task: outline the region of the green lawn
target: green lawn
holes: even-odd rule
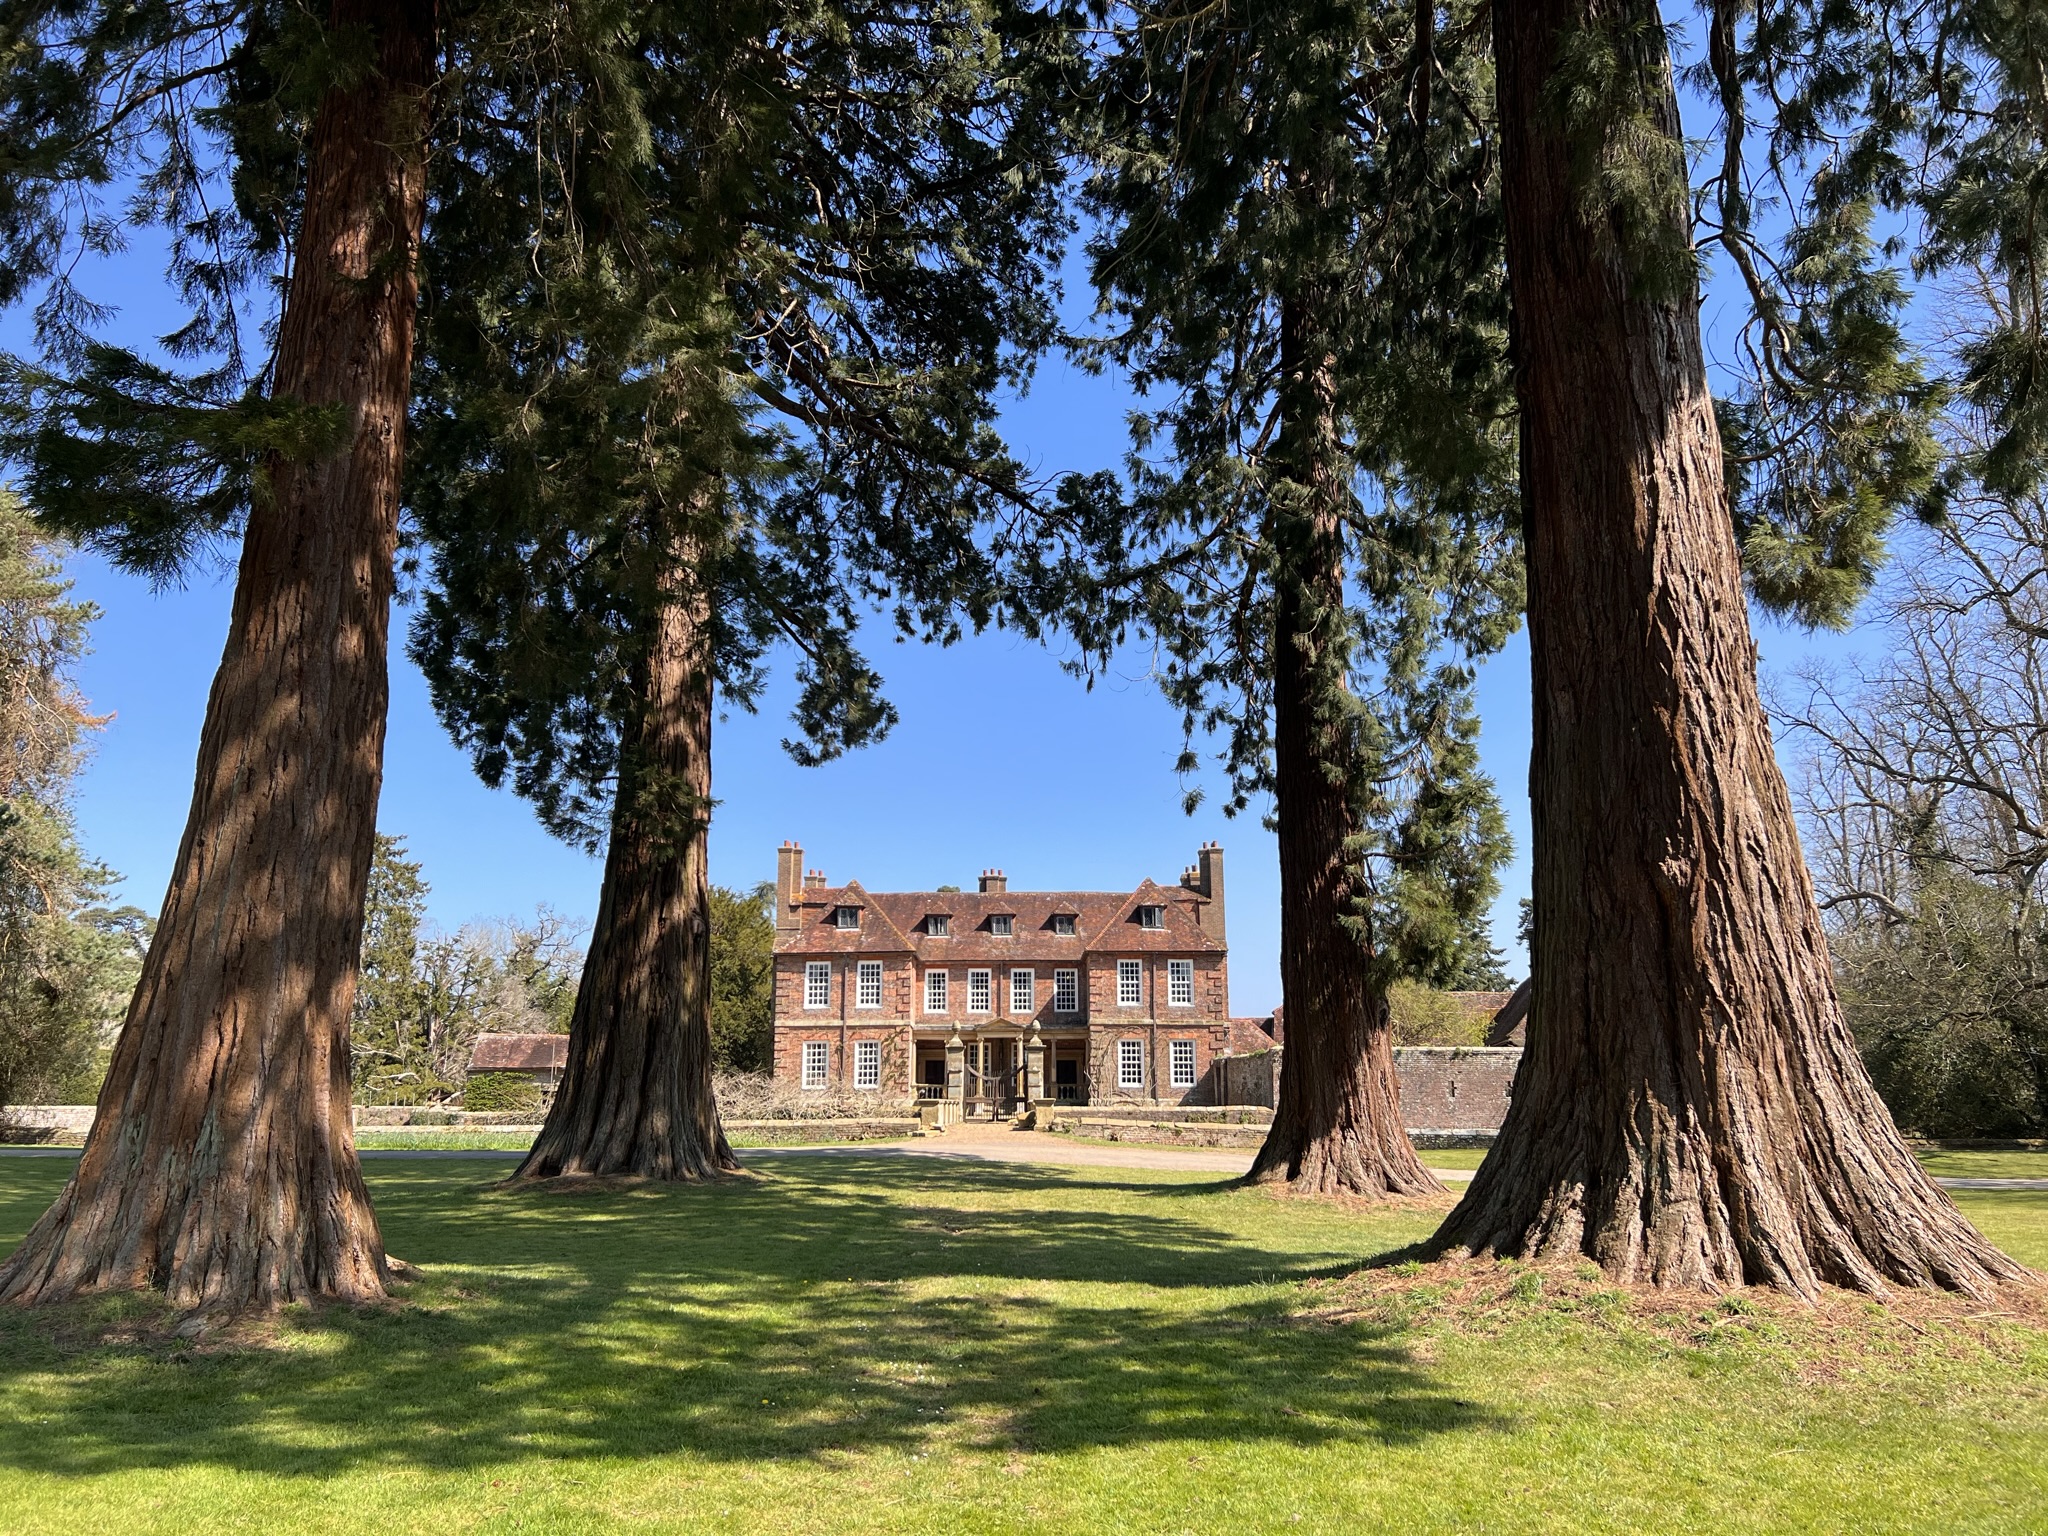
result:
[[[1940,1177],[2048,1178],[2048,1152],[2034,1151],[1938,1150],[1921,1150],[1917,1155],[1924,1167]]]
[[[1815,1356],[1769,1317],[1702,1304],[1679,1331],[1626,1317],[1597,1295],[1570,1300],[1524,1275],[1469,1333],[1431,1322],[1360,1322],[1344,1274],[1429,1230],[1432,1213],[1361,1214],[1183,1175],[851,1157],[776,1160],[769,1177],[715,1188],[541,1196],[492,1192],[493,1161],[382,1161],[366,1165],[391,1250],[425,1269],[398,1310],[288,1318],[273,1346],[236,1350],[108,1340],[141,1306],[103,1301],[48,1319],[0,1309],[0,1532],[300,1531],[1079,1532],[2020,1532],[2048,1528],[2048,1347],[2040,1334],[1996,1322],[1916,1336],[1893,1326],[1876,1347]],[[1984,1228],[2027,1262],[2048,1267],[2048,1194],[1964,1196]],[[12,1242],[60,1186],[68,1159],[0,1158],[0,1246]]]

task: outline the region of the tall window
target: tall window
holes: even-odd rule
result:
[[[1054,974],[1054,992],[1053,1007],[1056,1014],[1074,1014],[1079,1012],[1078,999],[1078,971],[1074,969],[1055,969]]]
[[[1191,1006],[1194,1002],[1194,969],[1192,960],[1170,960],[1168,964],[1169,1006]]]
[[[808,962],[805,968],[804,1005],[806,1009],[822,1009],[830,1006],[831,966],[829,962]]]
[[[1170,1084],[1176,1088],[1192,1088],[1196,1082],[1196,1046],[1193,1040],[1175,1040],[1170,1042]]]
[[[929,1014],[945,1014],[948,1010],[949,1004],[948,991],[949,973],[943,970],[927,970],[924,975],[925,987],[925,1012]]]
[[[883,998],[883,964],[877,961],[862,961],[858,968],[857,1006],[861,1008],[880,1008]]]
[[[872,1090],[879,1087],[881,1046],[878,1041],[858,1041],[854,1043],[853,1068],[853,1087],[862,1090]]]
[[[802,1056],[802,1086],[806,1089],[821,1089],[826,1087],[829,1061],[829,1046],[825,1041],[804,1042]]]
[[[1014,936],[1014,916],[1009,914],[997,914],[990,917],[990,931],[993,936],[1004,937]]]
[[[992,972],[987,969],[970,969],[968,973],[968,989],[967,1008],[969,1012],[986,1013],[992,1011]]]
[[[1117,975],[1118,1005],[1122,1007],[1133,1007],[1142,1005],[1142,966],[1140,961],[1135,959],[1118,960]]]
[[[1028,969],[1013,969],[1010,974],[1010,1010],[1013,1015],[1025,1016],[1035,1012],[1035,973]]]
[[[1144,1059],[1145,1045],[1141,1039],[1123,1039],[1118,1042],[1118,1087],[1142,1089],[1145,1084]]]

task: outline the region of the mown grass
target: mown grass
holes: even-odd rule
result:
[[[2048,1179],[2048,1151],[2001,1151],[1965,1149],[1931,1148],[1918,1151],[1919,1160],[1930,1172],[1942,1177],[2003,1178],[2031,1178]]]
[[[366,1165],[390,1248],[423,1270],[387,1311],[288,1315],[264,1343],[225,1348],[164,1338],[142,1303],[106,1300],[42,1315],[0,1309],[0,1532],[276,1531],[1251,1532],[2026,1531],[2048,1527],[2048,1348],[2031,1329],[1994,1323],[1996,1347],[1931,1334],[1942,1346],[1805,1360],[1796,1338],[1745,1327],[1674,1334],[1516,1281],[1480,1319],[1348,1321],[1330,1306],[1359,1265],[1423,1236],[1436,1210],[1358,1212],[1178,1174],[845,1157],[776,1159],[767,1176],[706,1189],[505,1194],[496,1161],[379,1161]],[[1985,1230],[2025,1261],[2048,1268],[2048,1195],[1964,1195]],[[0,1158],[0,1245],[11,1244],[62,1183],[68,1159]]]

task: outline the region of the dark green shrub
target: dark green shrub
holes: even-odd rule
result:
[[[539,1110],[542,1100],[541,1091],[532,1079],[523,1074],[506,1072],[490,1072],[471,1075],[466,1082],[463,1097],[463,1109],[473,1112],[498,1112]]]

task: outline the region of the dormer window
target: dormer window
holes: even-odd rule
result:
[[[1143,905],[1136,908],[1140,927],[1147,929],[1162,929],[1164,925],[1164,907],[1159,905]]]
[[[950,935],[950,916],[945,914],[928,914],[925,920],[925,931],[929,937],[945,937]]]
[[[1071,937],[1076,935],[1076,916],[1072,914],[1055,914],[1052,919],[1052,931],[1055,936]]]
[[[832,915],[832,927],[849,930],[859,928],[859,909],[851,906],[839,906],[834,908]]]
[[[993,936],[1002,937],[1012,937],[1014,930],[1014,916],[1009,914],[997,914],[990,917],[990,931]]]

